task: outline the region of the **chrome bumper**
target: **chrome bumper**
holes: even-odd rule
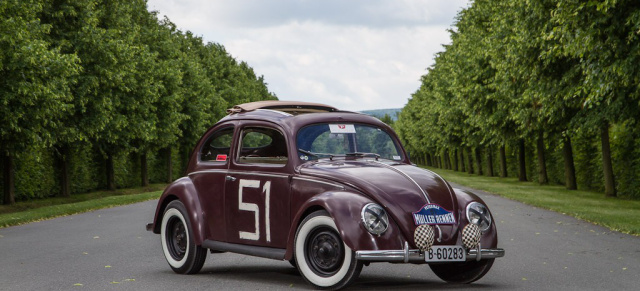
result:
[[[410,263],[414,263],[425,262],[425,254],[419,250],[415,249],[410,250],[406,241],[403,250],[386,250],[364,251],[356,251],[356,259],[363,261],[374,262],[387,262]],[[505,253],[504,249],[499,248],[491,249],[485,249],[480,248],[476,249],[467,250],[466,259],[468,261],[504,257]]]

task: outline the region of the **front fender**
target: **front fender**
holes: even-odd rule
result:
[[[293,247],[295,243],[295,235],[300,224],[305,217],[311,213],[318,210],[326,210],[331,216],[336,224],[342,239],[346,245],[354,251],[363,250],[392,250],[401,249],[404,243],[404,239],[397,225],[392,219],[391,215],[389,215],[389,227],[386,232],[379,236],[373,235],[366,230],[362,224],[361,219],[361,211],[363,206],[369,203],[375,203],[371,199],[359,194],[348,192],[326,192],[314,196],[305,202],[295,216],[292,225],[288,238],[287,249],[284,257],[288,260],[292,259],[293,255]]]
[[[489,207],[482,199],[475,194],[469,191],[456,188],[453,188],[454,192],[457,198],[459,207],[460,215],[460,224],[461,228],[469,223],[467,219],[466,212],[466,208],[469,203],[474,202],[479,202]],[[495,224],[495,220],[492,213],[490,207],[489,210],[492,222],[490,227],[487,231],[483,233],[480,243],[483,248],[496,248],[498,243],[497,230]]]
[[[159,199],[154,218],[152,229],[154,233],[159,234],[163,215],[166,207],[172,200],[180,200],[184,205],[188,213],[195,244],[197,245],[201,245],[205,236],[205,227],[203,214],[204,214],[200,204],[199,197],[195,188],[190,178],[184,177],[175,181],[166,188]]]

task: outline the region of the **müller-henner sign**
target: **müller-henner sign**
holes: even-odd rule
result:
[[[443,224],[455,224],[456,222],[455,218],[453,213],[443,208],[437,204],[425,204],[419,211],[413,212],[413,214],[415,225],[421,225],[426,224],[430,225]]]

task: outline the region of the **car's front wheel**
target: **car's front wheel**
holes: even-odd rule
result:
[[[185,207],[180,201],[176,200],[168,204],[164,213],[161,226],[161,239],[163,252],[167,261],[174,272],[182,274],[193,274],[199,272],[203,265],[206,258],[206,249],[196,245],[194,241],[189,218]]]
[[[489,271],[493,264],[494,259],[485,259],[487,260],[471,261],[460,263],[432,264],[430,267],[435,274],[441,279],[447,282],[452,283],[468,284],[478,280],[484,276]]]
[[[296,233],[294,250],[295,254],[296,264],[304,279],[311,284],[318,288],[335,290],[345,287],[358,277],[362,268],[362,263],[355,259],[355,252],[350,249],[342,240],[334,221],[326,211],[316,211],[305,218],[300,225]]]

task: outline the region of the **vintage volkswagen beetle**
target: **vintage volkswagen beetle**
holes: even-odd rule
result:
[[[229,110],[229,114],[206,132],[196,146],[186,171],[187,175],[168,186],[159,200],[153,223],[147,225],[147,229],[161,235],[162,250],[171,268],[178,273],[197,273],[203,266],[207,249],[213,252],[231,252],[288,261],[298,268],[304,279],[316,287],[326,289],[338,289],[346,286],[358,276],[364,263],[380,262],[428,264],[438,277],[448,282],[469,283],[479,279],[490,269],[495,258],[504,256],[504,250],[497,248],[498,239],[492,216],[484,202],[474,194],[453,188],[436,173],[413,166],[392,129],[377,119],[363,114],[340,111],[327,105],[300,102],[263,101],[239,105]]]

